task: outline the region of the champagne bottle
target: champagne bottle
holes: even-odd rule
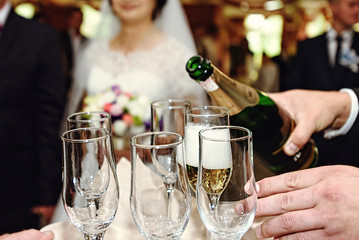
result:
[[[293,156],[288,156],[283,152],[283,147],[294,127],[294,123],[287,112],[277,106],[273,100],[265,93],[246,85],[232,79],[227,76],[214,66],[212,65],[210,61],[199,56],[194,56],[187,62],[186,69],[191,78],[199,82],[209,95],[214,103],[219,106],[228,107],[230,114],[230,124],[245,127],[253,132],[253,146],[255,153],[260,159],[273,173],[278,174],[291,171],[313,167],[317,164],[318,151],[313,140],[311,140]]]

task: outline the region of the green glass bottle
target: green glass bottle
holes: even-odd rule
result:
[[[310,140],[295,156],[287,156],[283,151],[283,147],[294,127],[294,123],[287,112],[279,108],[272,99],[267,96],[267,94],[230,78],[210,63],[210,61],[199,56],[194,56],[187,62],[186,69],[191,78],[199,82],[209,95],[216,105],[222,106],[228,108],[230,113],[230,124],[245,127],[253,132],[253,148],[255,153],[259,158],[273,173],[278,174],[311,167],[317,165],[318,151],[313,140]]]

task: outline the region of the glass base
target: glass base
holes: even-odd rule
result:
[[[103,240],[104,234],[104,232],[99,234],[94,235],[90,234],[92,235],[88,234],[84,234],[84,239],[87,240]]]

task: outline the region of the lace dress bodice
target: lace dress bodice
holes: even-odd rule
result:
[[[94,95],[105,89],[114,85],[119,85],[122,90],[132,94],[143,95],[152,101],[173,98],[190,100],[193,105],[203,105],[206,101],[206,96],[202,88],[194,81],[189,77],[185,69],[186,62],[193,54],[173,38],[166,35],[159,44],[150,50],[138,50],[125,55],[124,53],[110,49],[108,41],[91,43],[85,51],[77,71],[74,92],[79,92],[72,97],[83,96],[79,91],[79,89],[89,95]],[[78,107],[78,102],[74,104]]]

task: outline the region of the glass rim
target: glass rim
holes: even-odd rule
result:
[[[176,146],[180,144],[183,144],[184,137],[180,134],[173,132],[159,131],[157,132],[146,132],[135,135],[130,138],[130,145],[133,146],[142,148],[147,149],[161,149]],[[175,142],[171,143],[164,144],[158,145],[159,144],[153,145],[143,144],[135,143],[135,141],[133,140],[137,139],[150,136],[152,135],[156,136],[157,135],[163,135],[165,134],[179,137],[179,140]]]
[[[252,138],[252,131],[246,128],[238,126],[213,126],[211,127],[207,127],[199,131],[199,138],[202,139],[210,141],[223,142],[233,142],[246,140]],[[204,132],[206,132],[214,130],[218,130],[219,129],[225,129],[232,130],[230,129],[239,130],[248,134],[246,135],[241,137],[229,138],[224,138],[208,137],[203,135]]]
[[[151,107],[154,108],[158,109],[159,108],[163,108],[163,106],[159,106],[155,104],[162,103],[183,103],[183,105],[169,105],[165,107],[168,109],[180,109],[187,106],[191,106],[191,102],[189,100],[175,99],[168,99],[164,100],[158,100],[151,102]]]
[[[207,105],[205,106],[197,107],[193,107],[185,111],[185,115],[188,116],[195,116],[199,117],[210,116],[224,116],[228,115],[229,117],[229,109],[228,109],[224,107],[218,106]],[[220,109],[224,111],[225,112],[219,113],[215,113],[203,114],[191,113],[191,111],[196,110],[202,110],[209,109]]]
[[[70,114],[66,119],[69,122],[73,123],[75,122],[88,123],[95,120],[85,119],[74,119],[71,117],[87,114],[102,114],[106,115],[102,117],[101,118],[96,120],[97,121],[105,120],[110,118],[111,116],[110,114],[104,111],[86,111],[82,112],[78,112]]]
[[[104,128],[91,127],[89,128],[79,128],[68,130],[63,133],[62,132],[61,138],[63,142],[71,142],[76,143],[93,142],[102,140],[110,137],[111,133],[108,129]],[[84,131],[100,131],[105,131],[105,135],[103,136],[96,137],[85,139],[73,139],[65,136],[67,135],[71,134],[69,133]]]

